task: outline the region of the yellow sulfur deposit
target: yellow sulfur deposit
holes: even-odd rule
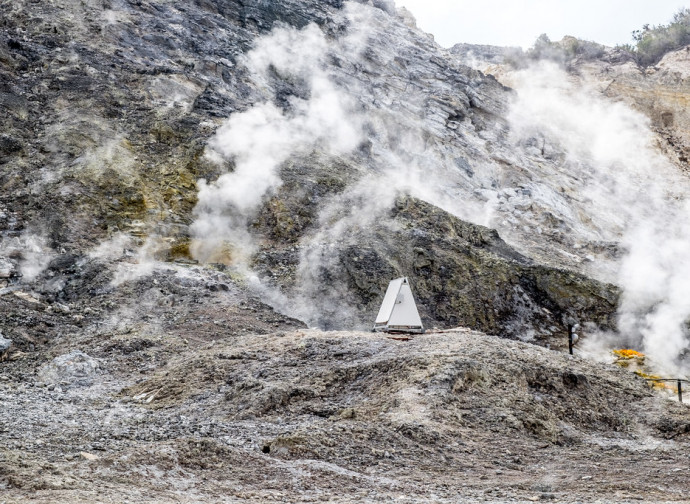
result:
[[[644,365],[645,357],[643,353],[630,349],[619,349],[611,351],[614,356],[616,364],[622,367],[629,368],[632,370]]]
[[[615,356],[619,358],[626,359],[640,358],[644,358],[646,356],[642,353],[631,349],[619,349],[612,351]]]
[[[611,351],[616,358],[615,363],[622,367],[629,369],[642,378],[646,379],[651,387],[658,390],[669,390],[677,392],[677,388],[663,380],[660,376],[653,374],[647,373],[648,370],[645,366],[645,354],[631,349],[619,349]]]

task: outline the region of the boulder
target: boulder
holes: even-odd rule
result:
[[[0,279],[4,279],[9,278],[15,274],[15,265],[8,259],[0,256]]]
[[[89,386],[93,384],[94,379],[97,375],[100,368],[100,364],[98,360],[78,350],[57,357],[47,364],[41,367],[38,373],[39,380],[47,384],[59,384],[62,386]]]
[[[0,331],[0,361],[4,361],[7,357],[10,348],[12,344],[12,340],[9,339],[4,337]]]

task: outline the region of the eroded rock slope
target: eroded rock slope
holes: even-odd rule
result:
[[[219,144],[218,129],[226,119],[247,114],[264,102],[275,104],[287,119],[299,114],[299,104],[308,103],[316,89],[292,67],[258,77],[245,57],[275,27],[286,30],[301,44],[313,34],[306,25],[314,22],[323,36],[324,56],[318,69],[350,106],[347,118],[360,136],[357,149],[336,155],[325,144],[302,144],[275,169],[279,182],[260,196],[259,204],[234,217],[233,201],[223,201],[213,210],[252,237],[246,251],[236,252],[233,238],[202,260],[258,268],[263,283],[280,294],[266,298],[285,311],[280,295],[302,300],[287,313],[323,327],[366,327],[391,274],[410,275],[430,304],[425,310],[429,325],[452,326],[459,322],[498,334],[545,338],[556,332],[563,336],[563,310],[608,328],[616,301],[609,295],[591,317],[565,295],[552,302],[538,295],[519,302],[534,305],[516,318],[511,301],[494,308],[495,294],[471,294],[456,276],[475,277],[471,270],[425,277],[420,265],[436,253],[451,258],[456,248],[441,226],[429,220],[422,225],[430,240],[413,246],[432,255],[427,259],[403,260],[394,266],[351,259],[371,255],[369,239],[383,240],[383,263],[407,255],[412,237],[380,230],[375,238],[366,227],[398,225],[390,213],[398,194],[410,193],[474,222],[497,223],[482,216],[497,190],[508,204],[499,208],[511,214],[507,230],[520,252],[555,267],[578,267],[571,253],[557,257],[542,251],[577,245],[559,228],[564,223],[541,209],[521,223],[531,189],[523,181],[512,184],[515,160],[507,149],[506,103],[511,93],[494,80],[448,57],[429,37],[415,30],[407,17],[397,14],[391,4],[282,2],[268,6],[262,3],[206,2],[177,7],[165,2],[112,2],[3,4],[2,67],[4,89],[1,102],[7,118],[2,135],[1,222],[5,260],[14,265],[4,278],[30,280],[62,252],[84,257],[105,240],[123,235],[135,238],[147,258],[170,261],[195,257],[193,245],[216,236],[196,236],[190,228],[205,211],[199,202],[197,180],[212,181],[234,168],[237,158],[215,163],[207,156],[209,143]],[[327,288],[339,293],[339,301],[308,310]],[[546,324],[531,317],[560,306]],[[508,260],[505,273],[517,279],[522,271]],[[555,273],[551,293],[564,292]],[[527,229],[534,218],[542,220],[541,228]],[[591,282],[588,291],[611,288]],[[55,286],[55,298],[69,296]]]

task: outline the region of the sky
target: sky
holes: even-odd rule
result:
[[[667,24],[675,13],[686,5],[690,7],[690,0],[484,0],[396,0],[397,7],[404,6],[416,17],[418,27],[432,34],[441,46],[448,47],[460,42],[529,48],[541,33],[546,33],[551,40],[556,41],[567,35],[611,46],[632,42],[631,32],[647,24],[654,25]]]

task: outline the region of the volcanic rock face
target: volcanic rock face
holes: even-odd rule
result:
[[[623,468],[606,482],[612,489],[636,480],[635,492],[650,501],[678,498],[684,485],[657,460],[647,473],[624,464],[660,452],[679,467],[687,442],[686,407],[655,396],[631,373],[563,356],[567,324],[581,322],[587,336],[624,327],[630,342],[643,341],[633,322],[645,319],[654,335],[654,307],[670,307],[682,324],[683,305],[669,303],[659,285],[640,303],[640,285],[612,285],[641,264],[629,225],[650,210],[658,192],[635,159],[652,160],[655,173],[675,173],[670,200],[683,203],[684,140],[650,158],[647,124],[626,109],[618,116],[636,123],[629,136],[645,146],[625,159],[590,149],[586,128],[557,128],[566,112],[539,124],[545,81],[513,90],[469,66],[467,58],[442,50],[391,2],[200,0],[186,3],[145,0],[0,2],[0,342],[0,386],[6,407],[0,409],[0,487],[20,500],[99,500],[104,487],[117,498],[156,502],[170,500],[378,500],[388,498],[453,502],[462,498],[549,499],[571,494],[584,501],[597,494],[589,473],[594,462]],[[670,138],[684,138],[683,81],[681,53],[661,63],[657,78],[619,60],[590,61],[581,71],[599,75],[598,64],[626,77],[612,81],[605,94],[634,100]],[[426,327],[470,327],[404,342],[352,331],[370,328],[389,279],[408,275]],[[682,266],[682,238],[667,256],[652,248],[646,256]],[[661,206],[658,215],[678,224],[671,231],[677,239],[685,234],[679,211]],[[645,227],[642,243],[663,243],[666,236]],[[629,188],[644,188],[639,205],[630,205]],[[677,275],[664,276],[670,293],[678,293]],[[538,343],[551,351],[507,338]]]
[[[66,252],[78,255],[118,232],[137,237],[154,259],[187,258],[207,248],[201,259],[243,267],[252,262],[268,286],[311,306],[329,288],[340,298],[311,311],[293,305],[291,313],[322,327],[366,327],[391,274],[409,274],[430,306],[424,308],[430,325],[452,326],[460,322],[498,334],[545,337],[563,330],[561,311],[610,328],[615,301],[611,296],[591,314],[569,304],[568,296],[554,302],[529,295],[527,312],[534,314],[560,306],[545,324],[524,315],[516,326],[513,300],[524,294],[471,293],[467,280],[493,275],[486,263],[457,277],[452,259],[433,278],[425,275],[419,259],[390,264],[412,246],[432,260],[437,253],[453,257],[455,247],[432,222],[422,226],[430,241],[413,240],[402,232],[387,237],[383,227],[399,225],[389,216],[398,192],[410,192],[467,218],[485,220],[487,192],[512,184],[510,153],[505,151],[506,90],[497,82],[446,57],[430,39],[408,27],[387,3],[373,8],[356,4],[287,2],[271,4],[201,3],[181,7],[153,2],[84,3],[9,5],[2,11],[7,29],[3,44],[3,105],[9,115],[2,142],[2,198],[12,215],[4,218],[3,245],[23,265],[22,272],[30,280],[46,266],[39,258]],[[314,119],[317,88],[324,82],[330,86],[325,104],[343,102],[340,121],[358,138],[334,157],[333,138],[317,143],[301,138],[285,144],[271,161],[275,167],[251,182],[241,179],[242,158],[273,149],[287,131],[254,129],[248,136],[224,139],[222,129],[211,137],[223,117],[237,122],[266,102],[291,130]],[[278,62],[277,34],[261,46],[254,41],[277,25],[303,52],[318,53],[315,63]],[[237,197],[222,195],[228,187],[263,184],[272,178],[237,215]],[[203,155],[207,142],[223,153],[228,143],[235,146],[231,159],[218,165]],[[358,265],[348,259],[371,254],[365,239],[384,240],[383,250]],[[218,190],[209,202],[196,186],[199,177]],[[503,210],[513,212],[522,205],[509,189]],[[213,182],[228,169],[230,181],[224,188]],[[244,55],[253,46],[256,63],[248,64]],[[379,226],[374,238],[362,217]],[[319,83],[304,79],[305,73],[322,75]],[[39,253],[27,258],[28,238]],[[520,268],[506,274],[518,283]],[[549,250],[551,241],[540,239],[539,248]],[[268,138],[269,144],[255,144],[254,137]],[[556,266],[572,265],[568,261],[549,261]],[[553,237],[546,222],[541,232]],[[336,113],[331,107],[318,120]],[[592,283],[590,290],[609,289]],[[431,242],[445,244],[429,251]],[[267,252],[251,258],[257,248]],[[329,254],[313,252],[325,246]],[[216,220],[204,223],[208,213]]]
[[[413,286],[420,312],[424,320],[434,323],[475,327],[490,334],[537,341],[559,347],[568,342],[563,328],[566,320],[587,320],[603,328],[615,328],[614,314],[619,293],[614,286],[595,282],[579,274],[538,265],[517,252],[503,241],[494,230],[464,222],[429,204],[408,196],[397,200],[385,225],[379,224],[361,230],[338,252],[336,259],[339,269],[327,268],[333,264],[316,259],[323,266],[309,278],[310,289],[300,293],[313,299],[315,310],[322,318],[315,321],[321,326],[356,327],[364,312],[366,320],[373,320],[380,304],[386,279],[408,274],[415,279]],[[291,284],[291,262],[297,258],[274,249],[261,252],[257,259],[259,267],[268,269],[276,264],[284,268],[285,274],[280,280]],[[358,293],[358,312],[343,310],[342,297]],[[328,250],[316,250],[318,254],[329,254]]]
[[[646,114],[650,119],[653,127],[662,139],[662,145],[669,158],[673,160],[687,173],[688,154],[690,156],[690,118],[687,111],[687,80],[689,76],[690,58],[687,47],[669,53],[654,67],[641,70],[630,64],[624,65],[608,65],[601,68],[584,67],[582,72],[595,74],[606,88],[605,94],[613,99],[625,101]],[[611,76],[606,78],[607,73]]]
[[[558,62],[516,60],[508,51],[487,51],[482,47],[460,46],[453,50],[461,54],[472,54],[473,64],[492,72],[505,84],[516,88],[516,97],[509,115],[510,125],[530,148],[546,157],[559,158],[561,166],[552,166],[540,175],[541,180],[561,181],[565,194],[575,190],[578,195],[561,216],[563,227],[572,238],[599,237],[594,241],[581,241],[576,247],[591,251],[592,262],[582,264],[583,269],[601,278],[609,278],[622,288],[623,294],[618,310],[618,328],[626,344],[643,348],[670,369],[681,367],[689,332],[685,274],[690,266],[687,259],[690,248],[690,229],[687,224],[689,182],[688,178],[686,113],[684,105],[688,92],[685,76],[688,58],[685,49],[667,54],[657,67],[640,68],[628,52],[600,47],[596,56],[586,52],[570,57],[562,50]],[[562,48],[579,44],[575,39],[565,38],[556,45]],[[579,214],[580,219],[572,219],[573,210]]]
[[[570,56],[562,54],[562,59],[572,79],[596,88],[604,95],[615,101],[623,102],[640,111],[650,120],[651,126],[658,136],[665,153],[681,170],[687,170],[688,148],[687,87],[690,65],[690,52],[685,48],[669,52],[656,65],[643,68],[637,65],[632,55],[623,50],[600,47],[601,54],[594,57],[583,55]],[[466,44],[457,44],[450,51],[469,62],[475,67],[493,75],[509,87],[515,83],[512,75],[517,67],[526,65],[529,61],[520,49]],[[583,42],[567,36],[557,46],[562,47]]]

